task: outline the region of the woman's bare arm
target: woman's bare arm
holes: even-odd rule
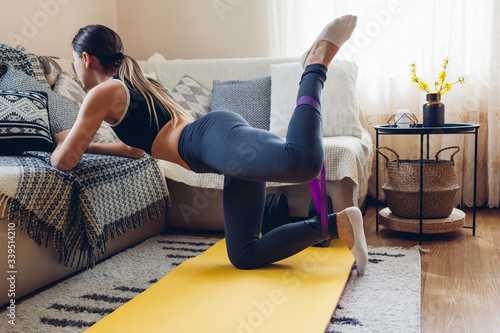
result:
[[[91,143],[92,139],[99,128],[103,120],[108,117],[113,103],[116,108],[116,96],[125,91],[118,90],[123,88],[112,83],[105,83],[89,91],[80,109],[76,122],[70,131],[65,131],[57,134],[54,138],[56,142],[56,148],[52,154],[51,159],[51,164],[55,168],[63,171],[73,169],[77,164],[82,156],[85,152],[91,153],[115,155],[134,158],[142,157],[143,151],[139,149],[130,147],[120,142],[114,143]]]
[[[93,142],[89,144],[86,153],[94,154],[111,155],[127,157],[136,159],[143,157],[144,151],[138,148],[135,148],[127,145],[122,142],[97,143],[96,143]]]

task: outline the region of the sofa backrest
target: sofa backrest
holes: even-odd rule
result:
[[[204,59],[188,60],[184,59],[168,60],[161,60],[157,61],[151,59],[147,61],[139,61],[139,63],[145,73],[155,73],[157,77],[168,90],[172,90],[185,74],[189,76],[211,91],[213,80],[227,81],[228,80],[247,80],[261,77],[270,76],[270,66],[273,64],[297,62],[300,60],[295,57],[289,57],[287,58],[238,58],[216,59]]]
[[[231,58],[209,59],[184,59],[166,60],[160,54],[156,54],[145,61],[139,61],[139,64],[146,74],[155,74],[157,79],[171,92],[182,78],[187,75],[194,79],[201,85],[209,90],[212,90],[214,80],[224,81],[235,80],[248,80],[272,75],[271,74],[271,64],[297,63],[301,60],[297,57],[280,57],[248,58]],[[357,113],[361,128],[367,129],[366,119],[361,109],[358,108]]]

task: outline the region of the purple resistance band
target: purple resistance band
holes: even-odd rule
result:
[[[326,205],[326,197],[327,199],[326,189],[325,162],[323,164],[321,171],[321,187],[319,181],[317,178],[309,182],[313,198],[317,212],[321,216],[322,234],[322,239],[328,239],[330,238],[328,226],[328,220],[327,216],[328,212]],[[307,104],[311,105],[317,109],[321,112],[321,103],[314,98],[310,96],[301,96],[297,101],[297,105],[303,104]]]
[[[314,202],[317,209],[318,215],[319,213],[321,217],[322,233],[322,239],[330,239],[329,231],[327,223],[328,223],[327,217],[328,211],[326,205],[326,188],[325,165],[323,164],[321,172],[321,189],[320,186],[319,181],[317,178],[309,182]]]
[[[307,104],[311,105],[320,111],[321,114],[321,106],[320,102],[315,99],[314,97],[310,96],[301,96],[297,101],[297,106],[303,104]]]

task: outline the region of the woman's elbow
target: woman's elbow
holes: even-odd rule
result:
[[[61,163],[61,161],[53,162],[52,160],[51,163],[52,167],[60,171],[66,171],[70,170],[74,168],[75,167],[64,163]]]
[[[75,161],[75,159],[68,155],[64,156],[64,155],[59,157],[57,156],[58,154],[53,153],[50,160],[52,167],[58,170],[63,171],[67,171],[73,169],[77,164],[79,160],[79,159]]]

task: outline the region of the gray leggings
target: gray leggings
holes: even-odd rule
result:
[[[328,68],[322,65],[316,64],[307,67],[301,78],[297,100],[298,104],[291,118],[285,140],[271,132],[250,127],[244,119],[235,113],[227,111],[219,111],[211,112],[188,125],[182,132],[179,144],[179,154],[193,171],[201,173],[217,173],[225,175],[225,183],[223,191],[223,200],[226,244],[229,258],[234,266],[241,269],[257,268],[288,257],[322,240],[320,217],[283,225],[259,238],[266,194],[266,181],[293,183],[301,183],[310,181],[319,175],[324,159],[324,153],[322,139],[322,121],[319,103]],[[336,215],[332,213],[329,217],[329,225],[336,223]]]

